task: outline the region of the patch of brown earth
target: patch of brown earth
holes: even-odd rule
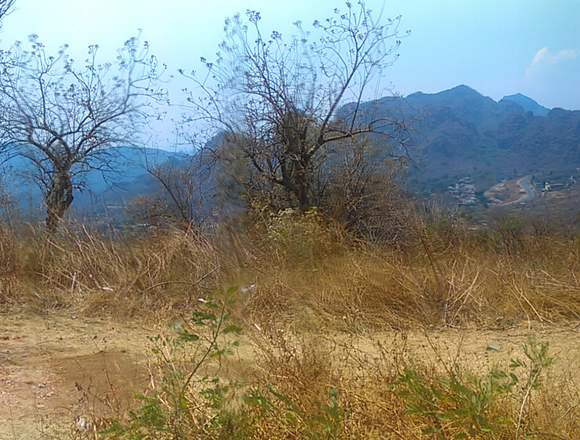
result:
[[[74,419],[88,414],[106,416],[126,408],[133,396],[146,388],[149,382],[146,358],[149,345],[147,337],[159,333],[159,329],[152,328],[146,329],[129,323],[121,325],[112,321],[70,317],[59,315],[44,317],[0,314],[0,440],[63,439],[67,436],[52,437],[47,427],[59,424],[69,430],[74,429]],[[446,361],[460,360],[462,364],[475,369],[506,361],[513,357],[522,355],[521,347],[531,335],[550,344],[550,351],[557,359],[554,373],[567,375],[577,385],[580,381],[580,350],[578,326],[540,326],[536,324],[530,328],[521,327],[502,330],[430,330],[424,333],[413,332],[405,336],[408,352],[422,359],[436,358]],[[318,341],[327,340],[339,356],[354,348],[371,362],[378,354],[377,346],[390,347],[395,339],[404,337],[398,333],[382,332],[368,335],[315,335]],[[228,375],[245,375],[254,365],[254,347],[248,338],[244,338],[241,349],[229,362],[231,369]]]
[[[108,411],[124,408],[135,394],[143,390],[148,382],[147,368],[144,364],[148,332],[136,326],[123,326],[106,320],[91,320],[60,316],[41,317],[0,315],[0,440],[18,440],[48,438],[44,427],[53,424],[55,420],[65,421],[71,427],[75,419],[87,412],[106,415]]]

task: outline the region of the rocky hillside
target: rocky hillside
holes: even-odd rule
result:
[[[419,92],[402,98],[385,98],[365,103],[359,111],[363,123],[381,118],[393,118],[404,121],[410,129],[411,144],[410,151],[413,163],[410,173],[411,186],[423,192],[442,190],[462,177],[471,176],[480,191],[500,180],[528,174],[539,176],[562,176],[576,174],[580,163],[580,111],[570,111],[557,108],[549,110],[522,94],[507,96],[497,102],[469,87],[462,85],[433,95]],[[353,106],[347,105],[339,113],[346,120],[352,114]]]

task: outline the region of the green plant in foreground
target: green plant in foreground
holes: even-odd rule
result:
[[[539,343],[532,338],[523,348],[525,359],[512,359],[510,366],[511,370],[524,369],[527,374],[527,378],[522,388],[523,394],[518,412],[516,423],[516,439],[520,438],[522,430],[526,428],[529,423],[529,417],[526,417],[529,409],[533,391],[538,390],[541,385],[542,373],[553,364],[554,360],[549,354],[549,348],[548,344],[543,342]]]
[[[327,400],[320,403],[314,412],[307,412],[301,409],[298,404],[271,385],[265,390],[253,389],[246,398],[247,405],[258,412],[257,420],[264,419],[268,417],[275,418],[280,426],[284,426],[283,430],[292,434],[300,433],[301,438],[313,440],[332,440],[341,438],[345,414],[341,405],[339,393],[336,388],[330,388]]]
[[[510,392],[515,383],[511,378],[500,371],[494,371],[482,378],[471,376],[458,377],[454,374],[449,377],[429,377],[414,369],[408,368],[400,376],[396,386],[396,392],[406,402],[408,413],[424,419],[425,423],[424,433],[433,435],[437,438],[448,438],[453,431],[451,437],[459,439],[471,437],[479,433],[489,433],[499,429],[504,422],[491,412],[498,397]]]
[[[206,371],[210,366],[210,360],[214,360],[218,365],[223,358],[231,353],[233,348],[238,346],[238,341],[231,337],[239,334],[241,329],[231,321],[228,308],[237,289],[231,288],[226,293],[226,298],[219,301],[210,300],[203,302],[200,308],[192,313],[189,319],[176,325],[176,336],[169,338],[159,336],[152,338],[159,371],[158,383],[149,395],[139,397],[141,404],[136,410],[130,412],[125,420],[117,420],[102,434],[106,437],[114,439],[139,440],[170,439],[175,440],[195,438],[213,438],[212,433],[232,426],[231,417],[227,416],[224,403],[230,385],[225,385],[216,377],[207,376]],[[227,438],[235,438],[233,431]]]
[[[300,395],[281,391],[283,384],[270,382],[247,387],[220,378],[217,369],[221,360],[231,352],[238,342],[231,336],[240,334],[240,329],[230,322],[226,300],[208,301],[186,321],[176,326],[176,337],[154,339],[159,371],[157,384],[149,394],[139,397],[139,407],[122,420],[117,420],[103,433],[106,438],[128,440],[234,439],[263,438],[275,431],[279,438],[301,438],[315,440],[345,439],[348,419],[348,401],[343,402],[337,388],[330,384],[327,397],[305,404]],[[462,370],[457,366],[443,373],[408,366],[386,390],[398,396],[410,416],[409,423],[420,426],[424,434],[436,439],[501,438],[526,438],[533,434],[533,422],[530,409],[533,393],[541,387],[543,373],[552,363],[547,344],[531,340],[523,347],[524,359],[513,359],[504,369],[496,367],[484,374],[473,374]],[[230,298],[236,290],[228,291]]]
[[[554,361],[548,354],[548,343],[538,343],[531,339],[523,347],[525,359],[512,359],[507,369],[494,368],[485,375],[481,376],[449,370],[446,374],[429,374],[412,367],[407,367],[399,377],[395,385],[395,393],[405,402],[408,413],[420,420],[424,433],[440,439],[452,438],[457,439],[491,437],[495,434],[515,431],[517,439],[530,421],[527,415],[532,392],[540,387],[542,374]],[[511,404],[512,400],[519,403],[515,422],[505,410],[505,403]]]

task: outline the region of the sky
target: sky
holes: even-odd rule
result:
[[[398,61],[386,73],[384,83],[403,96],[417,91],[436,92],[464,83],[495,99],[518,92],[528,95],[545,106],[580,110],[580,0],[366,0],[373,10],[383,10],[383,17],[402,15],[402,29],[411,29],[411,34],[403,40]],[[6,18],[0,34],[0,45],[6,47],[16,40],[26,41],[28,35],[34,33],[49,47],[55,48],[67,42],[73,52],[83,54],[88,44],[99,43],[103,57],[114,57],[114,50],[122,45],[125,40],[142,29],[143,38],[151,42],[152,50],[173,74],[180,68],[190,70],[199,67],[200,56],[212,58],[223,35],[224,18],[247,9],[260,10],[264,25],[287,33],[291,31],[293,22],[299,19],[306,23],[328,16],[335,7],[344,5],[340,0],[99,0],[17,0],[15,12]]]

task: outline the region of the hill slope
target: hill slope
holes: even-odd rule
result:
[[[157,182],[147,173],[147,167],[155,166],[170,161],[184,161],[188,156],[182,153],[174,153],[159,149],[144,149],[129,147],[115,149],[110,165],[111,171],[104,172],[93,170],[87,173],[83,181],[82,190],[76,189],[74,193],[73,212],[78,216],[101,214],[106,212],[114,216],[121,207],[134,198],[158,190]],[[0,170],[4,191],[14,199],[23,214],[34,216],[42,215],[43,209],[42,193],[31,177],[32,167],[29,161],[21,157],[17,156],[4,161]]]
[[[464,85],[433,94],[418,92],[402,98],[388,97],[363,103],[358,111],[361,123],[382,118],[394,118],[409,125],[411,165],[409,172],[410,189],[425,194],[443,191],[463,177],[469,176],[480,193],[502,180],[532,175],[540,179],[568,178],[577,174],[580,167],[580,111],[570,111],[556,108],[550,110],[521,94],[506,96],[498,102]],[[146,166],[170,162],[187,166],[190,155],[153,149],[119,148],[112,166],[115,172],[102,173],[93,171],[86,176],[86,191],[75,191],[74,211],[80,215],[92,215],[117,210],[135,197],[152,194],[160,190],[158,183],[147,173]],[[6,189],[26,212],[41,213],[42,199],[39,189],[25,176],[31,167],[23,158],[14,158],[3,165],[3,179]],[[354,110],[354,104],[346,104],[338,113],[338,117],[347,120]],[[215,185],[207,181],[208,192]]]
[[[385,98],[363,104],[359,112],[363,123],[379,118],[395,118],[404,120],[410,127],[412,166],[410,177],[413,188],[426,192],[442,190],[459,178],[468,175],[473,178],[480,191],[502,179],[531,174],[538,176],[569,176],[576,173],[580,163],[580,112],[557,109],[548,110],[523,95],[513,95],[497,102],[463,85],[436,94],[415,93],[403,98]],[[347,105],[340,112],[341,118],[348,119],[354,106]]]

